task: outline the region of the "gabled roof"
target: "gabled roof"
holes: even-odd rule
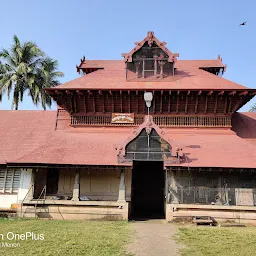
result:
[[[121,60],[96,60],[92,61],[86,60],[82,67],[101,67],[104,69],[101,69],[68,82],[54,88],[46,89],[48,90],[65,89],[74,89],[85,90],[92,89],[96,90],[100,89],[113,90],[143,90],[147,89],[152,90],[203,90],[244,90],[248,88],[219,76],[209,73],[201,68],[214,67],[224,67],[219,57],[217,60],[178,60],[176,63],[176,68],[175,75],[167,78],[163,80],[151,82],[152,81],[128,82],[126,81],[125,68],[125,63]]]
[[[154,32],[150,31],[149,31],[146,37],[140,42],[135,42],[135,46],[136,45],[129,53],[123,53],[122,55],[124,58],[124,62],[132,62],[132,55],[136,52],[141,48],[142,48],[145,43],[148,42],[148,45],[151,47],[153,44],[154,43],[164,51],[169,57],[169,62],[175,62],[177,57],[180,55],[177,53],[172,53],[166,46],[165,48],[166,42],[161,42],[154,36]]]

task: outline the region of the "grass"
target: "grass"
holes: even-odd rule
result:
[[[181,228],[180,227],[177,241],[186,246],[181,250],[181,256],[203,256],[207,255],[208,256],[216,255],[235,256],[237,255],[242,256],[247,256],[256,255],[256,227],[241,227],[243,228],[235,227],[211,227],[203,226],[200,227],[192,226]]]
[[[19,243],[21,247],[12,248],[0,246],[0,254],[1,256],[24,255],[28,256],[33,255],[55,255],[67,255],[108,256],[126,255],[124,250],[131,237],[131,225],[127,222],[88,221],[68,221],[46,220],[16,220],[0,219],[0,233],[4,235],[4,241],[0,235],[0,245],[2,242],[15,243]],[[44,235],[44,240],[14,240],[10,241],[6,239],[7,232],[12,232],[16,234],[23,234],[27,232],[31,232]]]

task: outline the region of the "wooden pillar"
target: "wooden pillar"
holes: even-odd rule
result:
[[[178,194],[178,189],[176,181],[176,172],[171,170],[169,172],[169,188],[168,203],[174,204],[178,204],[179,203]]]
[[[125,188],[126,190],[125,185],[125,170],[122,168],[120,171],[120,180],[119,189],[118,202],[122,203],[126,202],[125,197]]]
[[[73,194],[72,201],[79,201],[80,193],[80,173],[79,168],[77,171],[76,169],[75,180],[75,181],[73,189]]]
[[[33,200],[34,196],[35,179],[36,171],[35,169],[34,169],[32,169],[31,176],[30,184],[29,189],[27,196],[27,198],[25,199],[29,200]]]

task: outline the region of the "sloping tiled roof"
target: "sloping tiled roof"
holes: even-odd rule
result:
[[[232,122],[232,128],[236,133],[239,137],[243,138],[249,142],[256,146],[256,112],[247,112],[245,113],[236,113],[233,115]]]
[[[116,128],[112,127],[72,128],[62,131],[55,131],[55,125],[56,111],[0,111],[0,136],[1,154],[0,162],[14,163],[21,164],[62,164],[91,165],[118,165],[117,158],[117,153],[115,147],[122,143],[133,132],[133,128],[124,127]],[[256,168],[256,147],[244,139],[237,136],[233,131],[226,129],[170,129],[165,129],[170,139],[183,148],[183,152],[187,154],[188,162],[182,164],[182,166],[201,167],[213,167]]]
[[[83,68],[104,68],[78,78],[63,84],[55,88],[60,89],[107,89],[114,90],[127,89],[133,90],[156,89],[171,90],[194,89],[198,90],[202,89],[215,90],[221,89],[226,90],[243,90],[248,88],[203,70],[200,68],[215,67],[224,67],[219,58],[215,60],[178,60],[176,63],[176,74],[161,81],[154,82],[144,81],[140,82],[130,81],[126,82],[125,65],[124,61],[113,60],[107,61],[100,60],[96,61],[91,61],[87,60],[80,66]]]
[[[11,161],[31,152],[37,148],[41,145],[47,143],[48,134],[54,131],[55,127],[56,111],[12,111],[0,110],[0,163],[5,163]]]

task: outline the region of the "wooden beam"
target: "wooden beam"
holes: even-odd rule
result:
[[[86,99],[86,95],[83,96],[84,102],[84,106],[85,114],[87,112],[87,108]]]
[[[55,90],[54,92],[59,95],[62,95],[63,93],[63,92],[59,90]]]
[[[187,95],[190,95],[190,90],[188,90]]]
[[[256,95],[256,92],[250,92],[249,95],[252,96]]]
[[[227,113],[227,105],[228,97],[227,94],[225,98],[224,109],[224,114]]]
[[[170,90],[168,97],[168,113],[172,112],[170,111],[171,109],[171,96],[170,92],[171,92]]]
[[[102,95],[101,93],[102,96],[103,104],[103,113],[105,113],[105,97],[104,92],[101,91]]]
[[[200,90],[197,95],[201,95],[202,94],[202,90]]]
[[[177,92],[177,95],[181,94],[180,93],[179,89]]]
[[[96,110],[95,99],[94,94],[92,94],[93,102],[93,111],[95,114]]]
[[[88,90],[87,91],[89,95],[93,95],[92,91]]]
[[[198,95],[200,94],[197,94],[196,98],[195,111],[195,115],[197,113],[198,103]]]
[[[179,95],[177,92],[177,97],[176,108],[176,112],[178,115],[179,111]],[[179,92],[179,91],[178,90],[178,92]]]
[[[112,91],[110,89],[109,93],[112,97],[113,94]]]
[[[230,99],[228,111],[228,113],[231,113],[232,99],[233,97],[231,95]]]
[[[131,95],[129,90],[128,92],[128,111],[130,114],[131,110]]]
[[[157,112],[156,111],[156,97],[153,97],[153,113]]]
[[[236,91],[233,91],[228,94],[229,95],[235,95],[236,93]]]
[[[77,103],[76,98],[74,94],[71,95],[73,96],[71,96],[73,101],[74,111],[76,114],[77,112]]]
[[[238,101],[240,102],[237,102],[235,106],[233,108],[231,112],[232,115],[238,108],[239,110],[240,104],[241,106],[242,101]]]
[[[206,99],[205,106],[204,113],[207,113],[208,101],[208,96],[207,94]]]
[[[120,91],[120,110],[122,111],[120,111],[122,114],[123,106],[122,93],[121,89]]]
[[[213,93],[212,89],[211,91],[209,91],[207,95],[209,96],[213,94]]]
[[[244,91],[244,92],[239,93],[239,96],[243,96],[244,94],[244,96],[248,94],[248,91]]]
[[[161,90],[160,101],[160,113],[162,113],[163,103],[163,90]]]
[[[218,94],[216,94],[216,96],[214,108],[214,112],[216,115],[217,110],[218,98]]]
[[[80,96],[78,97],[85,95],[81,92],[83,91],[77,90],[76,89],[76,93]]]
[[[171,95],[172,91],[169,91],[169,95]]]
[[[70,91],[68,90],[64,91],[66,92],[66,94],[70,95],[74,94]]]
[[[111,93],[111,100],[112,108],[112,112],[115,112],[114,99],[114,93],[113,95],[112,91],[110,91]]]
[[[100,90],[98,90],[99,95],[102,95],[102,91]]]
[[[216,95],[223,95],[224,94],[224,90],[220,92]]]
[[[139,93],[137,89],[136,93],[137,99],[137,113],[139,113]]]
[[[189,94],[186,95],[185,109],[185,113],[187,113],[188,101],[188,96]]]

